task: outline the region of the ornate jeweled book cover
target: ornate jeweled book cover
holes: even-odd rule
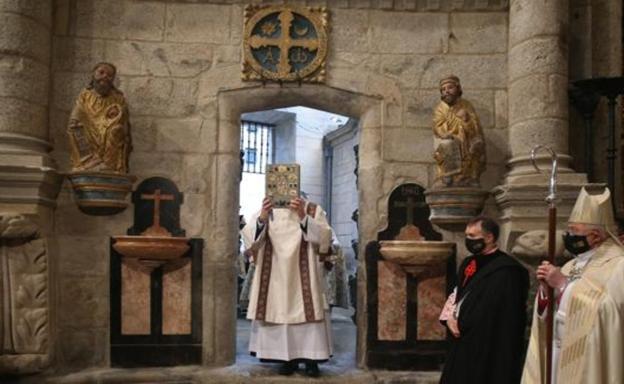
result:
[[[300,166],[297,164],[272,164],[267,165],[266,178],[266,196],[272,199],[274,207],[278,208],[287,207],[291,199],[299,197],[300,193]]]

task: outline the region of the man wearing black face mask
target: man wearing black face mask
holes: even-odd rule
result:
[[[524,352],[524,330],[526,322],[526,301],[529,281],[527,270],[517,261],[497,248],[499,225],[488,217],[477,217],[469,222],[466,228],[465,246],[471,254],[459,266],[457,286],[449,297],[440,317],[440,321],[447,326],[451,334],[449,349],[440,383],[485,384],[514,384],[520,381]]]
[[[523,384],[541,383],[545,381],[545,324],[546,309],[550,303],[545,293],[550,285],[555,291],[555,309],[553,329],[553,353],[551,382],[568,384],[581,383],[624,383],[624,370],[621,365],[624,360],[624,341],[621,333],[624,328],[624,251],[616,235],[610,193],[607,188],[602,194],[591,195],[583,188],[578,197],[569,219],[567,231],[563,237],[565,248],[576,257],[560,269],[544,261],[535,272],[540,282],[533,319],[530,342],[523,375]]]

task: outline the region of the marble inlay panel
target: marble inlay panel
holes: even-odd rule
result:
[[[151,300],[150,281],[150,276],[149,274],[129,266],[122,261],[121,268],[121,333],[124,335],[146,335],[150,334],[150,304]]]
[[[394,341],[406,339],[407,326],[406,322],[407,318],[407,283],[405,273],[399,265],[390,262],[378,261],[378,334],[377,336],[379,340],[389,340]]]
[[[417,286],[417,312],[417,340],[444,340],[446,336],[445,328],[440,323],[438,319],[441,310],[445,303],[446,297],[446,280],[445,276],[441,276],[420,281]]]
[[[176,335],[191,334],[191,263],[187,262],[183,267],[172,271],[165,271],[163,274],[163,297],[162,308],[163,312],[162,333],[165,335]]]

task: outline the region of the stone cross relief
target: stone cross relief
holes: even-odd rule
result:
[[[424,203],[415,201],[414,196],[408,196],[405,202],[395,202],[394,205],[395,208],[406,208],[406,224],[400,230],[399,235],[396,236],[396,240],[422,240],[423,238],[421,234],[419,228],[413,225],[414,219],[414,213],[417,207],[421,207],[427,205]]]
[[[414,214],[415,208],[416,208],[423,205],[422,203],[418,204],[420,203],[415,202],[413,197],[409,195],[406,202],[397,202],[395,203],[395,207],[404,208],[406,208],[406,225],[408,224],[412,224],[414,220]]]
[[[161,194],[161,189],[156,189],[153,194],[141,194],[141,199],[146,200],[154,200],[153,225],[145,230],[142,235],[149,236],[165,236],[170,237],[171,233],[164,228],[160,226],[160,205],[161,201],[173,201],[175,197],[170,194]]]

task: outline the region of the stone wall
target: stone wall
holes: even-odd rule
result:
[[[290,118],[279,122],[275,127],[274,132],[274,142],[275,140],[274,154],[276,163],[283,163],[292,162],[295,160],[296,148],[296,115],[293,113],[289,113]]]
[[[296,163],[303,165],[301,168],[301,190],[307,194],[307,198],[311,201],[317,202],[325,208],[325,190],[323,138],[326,133],[337,128],[336,124],[330,120],[331,114],[306,108],[295,107],[288,110],[297,113],[296,144]]]
[[[326,136],[327,143],[332,149],[332,169],[331,174],[332,178],[331,203],[331,224],[340,242],[346,261],[348,274],[354,273],[356,265],[355,255],[351,244],[353,240],[358,241],[357,225],[352,219],[353,212],[358,208],[358,201],[355,170],[356,162],[354,147],[358,143],[357,128],[357,121],[351,119],[346,125]]]
[[[133,141],[130,169],[140,180],[157,174],[172,179],[185,195],[180,223],[189,236],[205,238],[203,301],[204,364],[217,365],[233,363],[235,290],[233,261],[237,252],[236,233],[238,202],[238,121],[240,113],[296,105],[303,105],[359,118],[362,122],[360,152],[360,200],[362,245],[371,240],[385,224],[386,198],[395,185],[411,181],[428,187],[433,179],[431,113],[439,99],[438,80],[451,72],[461,77],[465,96],[478,110],[487,140],[488,171],[483,175],[483,186],[489,189],[500,182],[509,152],[507,142],[507,2],[503,0],[429,1],[342,1],[330,2],[331,25],[326,85],[263,85],[240,81],[240,69],[243,1],[188,1],[58,0],[54,12],[50,114],[50,137],[60,169],[69,170],[65,126],[76,95],[88,82],[92,66],[99,61],[110,61],[118,66],[119,88],[126,93],[130,107]],[[91,217],[79,213],[65,183],[56,213],[57,302],[57,362],[62,370],[108,365],[109,329],[108,237],[125,233],[132,220],[130,210],[113,217]],[[364,294],[365,279],[360,273],[360,295]],[[363,356],[364,340],[360,337],[359,356]],[[360,330],[367,325],[361,317]],[[365,306],[365,296],[358,301]]]
[[[570,81],[574,81],[596,77],[606,77],[621,76],[623,68],[622,61],[622,29],[614,26],[620,25],[622,18],[622,4],[617,2],[602,1],[571,0],[570,5],[570,53],[569,57]],[[593,171],[593,182],[606,181],[608,168],[606,155],[608,146],[607,100],[603,97],[599,105],[595,111],[592,123]],[[570,140],[570,153],[573,157],[575,169],[585,172],[585,140]],[[585,137],[585,126],[583,116],[571,105],[570,110],[570,137]],[[622,193],[621,172],[616,172],[616,190],[614,194],[618,210],[621,215],[624,211]],[[616,113],[616,129],[615,133],[616,141],[621,137],[621,114]],[[621,159],[621,151],[616,163],[616,169]],[[592,23],[591,20],[601,20],[601,23]]]

